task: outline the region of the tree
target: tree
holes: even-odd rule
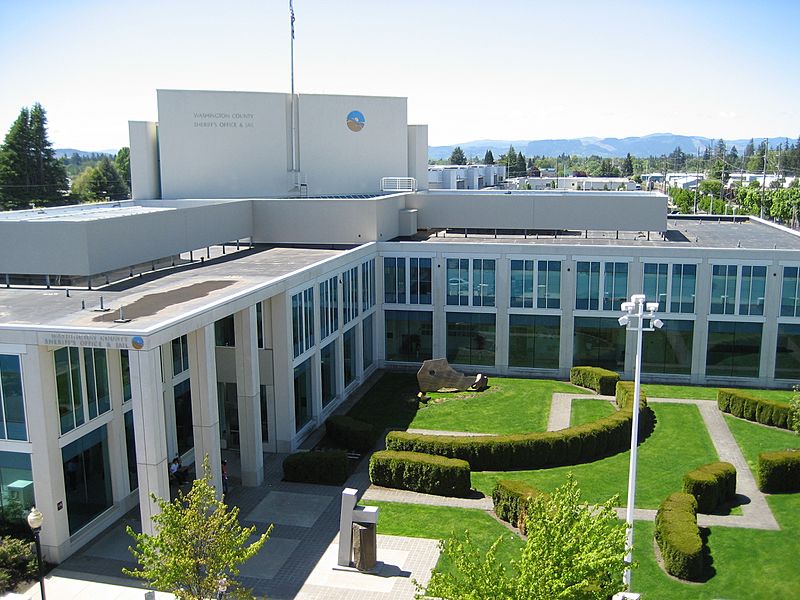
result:
[[[63,164],[55,158],[55,154],[47,137],[47,121],[45,111],[38,102],[29,110],[23,106],[18,117],[12,125],[0,149],[0,198],[7,208],[14,209],[28,208],[33,201],[45,204],[61,203],[64,199],[64,192],[69,188]]]
[[[527,172],[527,165],[526,160],[524,156],[520,150],[517,155],[515,163],[514,170],[517,176],[524,176]]]
[[[114,158],[114,163],[127,188],[130,189],[131,185],[130,153],[130,147],[122,147]]]
[[[626,565],[626,526],[618,520],[614,507],[619,498],[613,497],[601,505],[591,507],[582,502],[578,487],[570,473],[566,483],[548,496],[543,494],[534,498],[528,506],[527,541],[509,570],[496,559],[496,550],[502,538],[498,539],[483,557],[467,536],[439,543],[443,554],[456,568],[446,572],[435,572],[426,589],[417,588],[427,596],[448,600],[467,598],[477,600],[526,598],[531,600],[572,599],[605,599],[623,589],[622,575]]]
[[[450,164],[455,165],[465,165],[467,161],[464,153],[460,146],[456,146],[452,152],[449,160]]]
[[[491,149],[487,149],[483,161],[484,164],[489,165],[494,164],[494,158]]]
[[[239,573],[238,566],[254,556],[262,547],[272,530],[272,526],[248,546],[247,541],[256,531],[256,527],[242,528],[238,521],[239,508],[229,508],[216,498],[216,492],[210,481],[208,456],[203,461],[203,477],[194,481],[189,493],[178,492],[178,496],[172,503],[150,494],[153,501],[159,505],[160,513],[153,517],[157,531],[156,535],[140,534],[128,527],[126,532],[136,540],[136,547],[130,549],[141,568],[133,570],[123,569],[124,574],[148,581],[155,588],[173,593],[180,600],[203,600],[215,597],[220,581],[226,583],[229,594],[242,594],[243,590],[235,579]]]
[[[622,169],[622,175],[628,177],[633,176],[634,172],[633,160],[630,153],[627,153],[626,157],[623,162]]]
[[[72,192],[82,201],[97,201],[122,199],[127,197],[128,189],[116,167],[106,155],[94,166],[86,169],[73,181]]]

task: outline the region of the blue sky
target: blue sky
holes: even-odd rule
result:
[[[531,139],[591,136],[625,136],[664,132],[731,138],[800,135],[800,35],[800,1],[681,1],[527,1],[483,2],[295,0],[297,92],[408,96],[409,122],[429,124],[429,143],[442,145],[478,139]],[[156,88],[289,91],[289,1],[197,0],[0,0],[0,133],[4,134],[22,107],[39,100],[48,112],[53,145],[91,150],[127,145],[127,120],[156,120]]]

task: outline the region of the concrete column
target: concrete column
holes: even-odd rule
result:
[[[694,331],[691,383],[700,384],[705,382],[706,374],[706,360],[708,336],[708,326],[710,313],[712,266],[705,261],[697,265],[695,299],[695,313],[696,317]]]
[[[127,496],[131,491],[128,477],[127,460],[127,453],[122,403],[121,359],[119,350],[106,350],[107,356],[107,369],[111,406],[114,416],[107,426],[108,436],[110,470],[111,474],[113,499],[115,504]]]
[[[508,356],[509,344],[509,321],[508,310],[510,303],[510,261],[504,256],[496,260],[495,271],[496,334],[496,356],[495,367],[503,373],[507,372],[509,360]]]
[[[220,498],[222,493],[221,468],[221,458],[215,348],[214,324],[210,324],[187,334],[192,407],[195,466],[198,477],[202,476],[202,467],[205,456],[209,457],[210,481]]]
[[[61,562],[69,553],[69,530],[67,512],[65,505],[65,491],[62,455],[59,445],[59,415],[56,390],[53,353],[44,347],[29,345],[26,353],[20,356],[22,368],[27,422],[32,451],[31,458],[36,506],[44,514],[44,526],[41,533],[42,548],[45,560],[56,563]]]
[[[152,517],[160,512],[158,507],[150,497],[151,491],[155,496],[168,500],[170,496],[168,473],[168,463],[162,385],[159,366],[160,359],[158,348],[146,351],[130,351],[129,357],[130,361],[135,442],[139,488],[139,502],[143,533],[154,534]]]
[[[433,347],[432,358],[434,359],[446,357],[446,314],[445,309],[447,289],[447,281],[446,258],[441,254],[437,254],[432,260],[432,291],[433,313]]]
[[[773,378],[776,360],[777,348],[778,321],[780,313],[782,277],[781,279],[782,268],[777,264],[767,265],[764,305],[764,314],[765,320],[762,330],[760,361],[760,383],[767,386]]]
[[[240,440],[241,477],[243,486],[259,486],[263,481],[263,458],[260,393],[260,378],[257,343],[256,312],[255,305],[234,314],[237,397]]]
[[[270,303],[273,340],[273,372],[275,407],[275,426],[276,452],[288,452],[294,449],[292,445],[295,434],[294,405],[292,359],[292,344],[291,313],[286,292],[272,298]]]
[[[562,377],[568,378],[573,361],[575,326],[576,262],[570,258],[562,262],[560,298],[561,312],[560,347],[559,365]]]

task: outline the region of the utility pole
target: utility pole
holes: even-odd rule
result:
[[[698,193],[699,183],[699,176],[700,154],[700,148],[698,145],[697,151],[696,174],[696,178],[694,194],[694,214],[698,213],[697,212]]]
[[[764,153],[763,167],[762,186],[762,195],[760,211],[760,218],[764,220],[765,213],[764,209],[765,201],[765,183],[766,177],[767,159],[769,144],[769,138],[766,138]]]

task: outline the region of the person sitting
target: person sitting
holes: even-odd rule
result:
[[[170,465],[169,470],[170,477],[175,479],[179,486],[184,485],[187,481],[187,475],[188,469],[182,466],[180,459],[177,455],[173,460]]]

